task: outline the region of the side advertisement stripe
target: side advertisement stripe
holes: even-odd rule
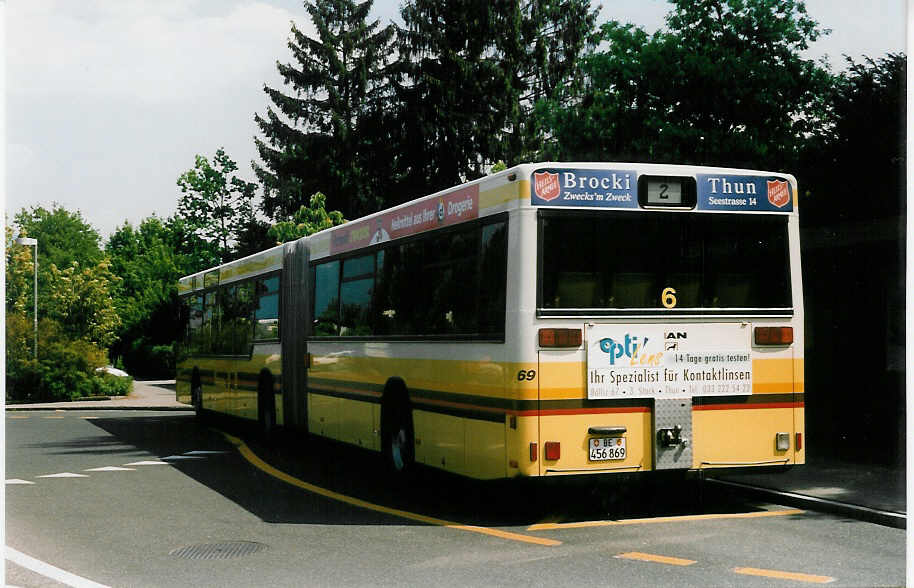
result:
[[[692,410],[734,410],[757,409],[782,408],[804,408],[804,402],[783,402],[781,403],[766,403],[744,404],[732,404],[704,405],[694,406]]]
[[[651,413],[653,403],[651,399],[600,400],[574,399],[546,400],[516,400],[457,394],[447,392],[423,389],[410,389],[410,398],[414,407],[421,410],[493,422],[502,422],[506,415],[521,416],[544,416],[623,413]],[[707,397],[696,397],[693,410],[723,410],[803,407],[803,394],[766,394],[762,395]],[[382,386],[370,383],[313,378],[308,382],[318,385],[307,388],[310,393],[375,403],[379,403],[382,395]]]

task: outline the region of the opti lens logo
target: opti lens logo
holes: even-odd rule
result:
[[[629,365],[659,365],[663,354],[662,353],[648,354],[646,350],[649,340],[646,336],[639,342],[638,337],[626,333],[623,340],[618,342],[612,338],[605,338],[599,341],[599,345],[602,352],[609,354],[610,365],[616,365],[616,359],[629,358]]]

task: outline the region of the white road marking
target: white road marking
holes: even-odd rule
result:
[[[146,461],[141,461],[124,464],[122,465],[127,466],[135,466],[156,465],[169,465],[168,463],[163,461],[149,460],[144,460]]]
[[[91,472],[114,471],[135,471],[135,468],[131,468],[112,466],[106,466],[103,467],[88,469],[82,471]]]
[[[230,452],[226,451],[202,450],[195,450],[193,451],[189,451],[184,453],[184,455],[205,455],[226,454]]]
[[[206,459],[199,456],[179,455],[171,455],[160,459],[165,460],[187,460]]]
[[[23,485],[23,484],[28,485],[34,485],[34,482],[24,480],[20,479],[7,479],[5,482],[6,484]]]
[[[5,558],[13,563],[37,573],[43,576],[73,587],[84,588],[108,588],[106,585],[100,584],[64,570],[20,552],[6,545],[5,550]]]
[[[90,477],[83,474],[80,474],[68,472],[64,472],[60,473],[47,475],[37,476],[39,478],[85,478]]]

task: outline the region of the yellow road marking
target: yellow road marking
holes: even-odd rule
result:
[[[832,577],[791,572],[744,567],[734,568],[734,572],[740,574],[766,577],[822,584],[836,581]]]
[[[723,513],[645,518],[616,520],[590,521],[567,523],[548,523],[536,524],[528,527],[526,531],[538,531],[574,528],[627,525],[694,521],[719,519],[754,518],[802,514],[806,511],[795,509],[783,509],[785,510],[766,511],[743,513]]]
[[[63,419],[66,417],[64,416],[45,416],[44,419]]]
[[[229,442],[236,446],[243,457],[250,463],[262,471],[282,481],[310,492],[358,507],[432,525],[440,526],[487,535],[504,539],[546,546],[553,546],[562,545],[560,541],[531,536],[472,525],[466,525],[398,509],[383,506],[336,492],[305,482],[275,468],[262,460],[240,439],[220,431]]]
[[[622,553],[614,556],[616,558],[620,558],[661,563],[670,565],[685,566],[691,565],[696,563],[696,560],[692,560],[674,557],[673,557],[637,552],[630,552],[626,553]]]
[[[14,419],[27,419],[30,417],[26,415],[11,415],[7,418]]]

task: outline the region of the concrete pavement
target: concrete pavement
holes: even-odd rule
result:
[[[808,452],[807,464],[784,470],[707,471],[705,477],[708,483],[727,487],[735,491],[753,494],[764,500],[818,511],[822,511],[899,528],[906,528],[906,493],[904,469],[880,465],[842,462],[815,456]],[[109,400],[92,400],[36,404],[6,405],[6,411],[41,410],[193,410],[190,405],[175,401],[174,380],[135,381],[131,394],[126,397],[115,397]]]

